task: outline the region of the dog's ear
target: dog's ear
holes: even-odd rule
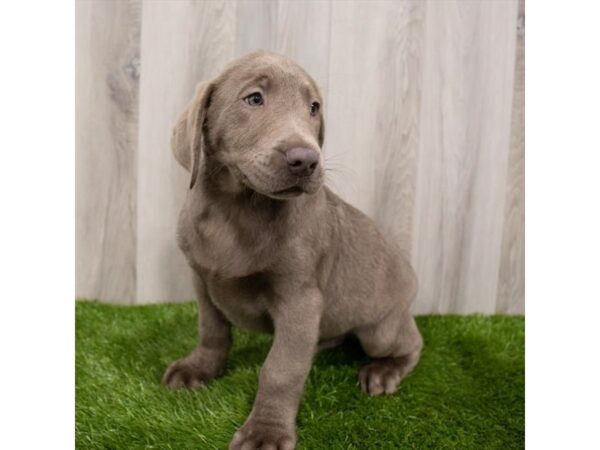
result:
[[[206,111],[210,103],[210,98],[213,88],[213,84],[209,81],[200,83],[196,88],[195,96],[183,112],[179,116],[173,131],[171,139],[171,147],[176,160],[186,169],[191,173],[190,182],[190,190],[194,185],[197,179],[202,149],[204,144],[203,129],[206,117]]]

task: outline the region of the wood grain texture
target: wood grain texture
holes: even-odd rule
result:
[[[414,225],[413,262],[420,281],[420,291],[414,308],[417,313],[451,312],[464,313],[477,312],[490,313],[495,311],[502,235],[512,103],[512,87],[514,72],[517,1],[492,2],[444,1],[427,3],[427,19],[418,175]]]
[[[236,3],[236,21],[235,54],[239,56],[258,49],[265,49],[288,56],[296,61],[309,72],[326,95],[327,90],[329,53],[330,1],[318,0],[307,2],[298,1],[266,0],[241,0]]]
[[[385,12],[382,7],[388,8],[390,3],[356,2],[332,2],[331,21],[328,107],[326,111],[326,137],[325,166],[327,170],[327,183],[339,195],[372,217],[374,216],[375,196],[375,148],[372,141],[376,132],[375,127],[377,108],[373,99],[377,93],[379,54],[379,44],[384,40]]]
[[[378,70],[380,78],[378,82],[376,128],[373,141],[376,152],[375,195],[374,219],[384,234],[398,243],[406,255],[410,256],[411,252],[414,201],[416,193],[417,156],[419,143],[423,56],[425,19],[425,3],[420,1],[391,3],[391,8],[386,15],[387,38],[380,44],[381,52],[379,67],[385,67],[385,70]]]
[[[520,0],[517,30],[517,39],[515,73],[513,96],[510,147],[507,178],[503,236],[497,298],[496,312],[503,313],[523,314],[525,309],[525,191],[525,15],[524,0]]]
[[[136,263],[136,167],[138,88],[140,38],[140,1],[111,2],[91,1],[76,1],[76,263],[76,292],[79,297],[96,298],[112,302],[129,303],[135,300]]]
[[[331,37],[329,115],[326,159],[331,187],[348,201],[358,206],[373,218],[388,238],[396,240],[409,255],[411,250],[412,216],[415,190],[421,94],[425,3],[418,1],[408,2],[353,2],[351,7],[342,3],[333,3]]]
[[[278,0],[240,0],[235,4],[236,16],[235,39],[235,56],[240,56],[255,50],[263,49],[272,51],[276,50],[277,19],[278,9]]]
[[[329,1],[318,0],[304,2],[279,0],[278,3],[276,40],[275,51],[293,59],[305,69],[316,81],[322,92],[323,98],[327,99],[329,74],[329,46],[331,5]]]
[[[518,0],[297,1],[275,0],[148,1],[77,2],[77,295],[112,301],[160,302],[193,299],[190,271],[174,240],[177,216],[187,190],[188,175],[173,159],[169,146],[170,129],[199,82],[215,76],[230,59],[256,49],[269,49],[292,57],[313,76],[323,91],[326,118],[325,157],[328,184],[340,195],[372,217],[386,236],[395,241],[409,254],[420,279],[420,292],[412,310],[417,313],[524,312],[524,37],[515,33],[519,11]]]
[[[170,148],[170,135],[177,116],[191,99],[197,83],[217,75],[224,65],[232,59],[234,52],[235,5],[228,1],[195,2],[191,1],[153,1],[144,3],[142,34],[142,74],[140,94],[138,178],[137,253],[137,303],[188,300],[194,298],[190,269],[176,243],[176,223],[189,183],[189,174],[176,163]]]

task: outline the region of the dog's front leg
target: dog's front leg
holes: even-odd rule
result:
[[[274,324],[274,338],[272,346],[260,373],[258,390],[252,410],[245,423],[236,433],[230,445],[231,450],[267,448],[289,450],[294,448],[296,440],[295,423],[299,402],[302,395],[305,380],[310,370],[313,357],[317,348],[320,320],[322,308],[322,296],[319,290],[315,288],[298,290],[293,294],[288,286],[286,297],[277,297],[270,310]]]
[[[213,304],[203,281],[198,275],[194,273],[194,284],[198,298],[199,316],[199,345],[187,356],[171,364],[164,374],[162,383],[173,388],[194,388],[205,384],[223,373],[228,355],[232,344],[231,331],[231,325],[223,315]]]

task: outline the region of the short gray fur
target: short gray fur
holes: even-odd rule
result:
[[[395,243],[386,241],[371,219],[323,186],[324,173],[321,155],[325,122],[317,106],[323,102],[315,82],[301,67],[285,57],[262,50],[233,61],[217,78],[200,84],[192,101],[180,116],[173,133],[172,148],[178,162],[190,172],[190,187],[179,217],[178,243],[193,271],[200,311],[199,346],[186,357],[173,363],[164,374],[163,383],[174,388],[199,386],[222,374],[231,344],[232,325],[260,332],[274,332],[273,344],[260,373],[258,391],[251,413],[230,444],[231,450],[292,449],[296,444],[295,421],[303,387],[317,349],[330,346],[354,335],[373,361],[358,372],[361,389],[370,395],[391,394],[418,362],[423,341],[408,307],[417,293],[417,276]],[[311,171],[297,172],[296,157],[317,154],[317,166],[311,158]],[[250,101],[257,94],[261,100]]]

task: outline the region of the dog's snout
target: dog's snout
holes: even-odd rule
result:
[[[319,156],[318,152],[312,149],[300,147],[296,147],[288,150],[285,154],[286,162],[287,160],[288,167],[292,174],[299,176],[308,176],[312,174],[318,165],[319,161]]]

